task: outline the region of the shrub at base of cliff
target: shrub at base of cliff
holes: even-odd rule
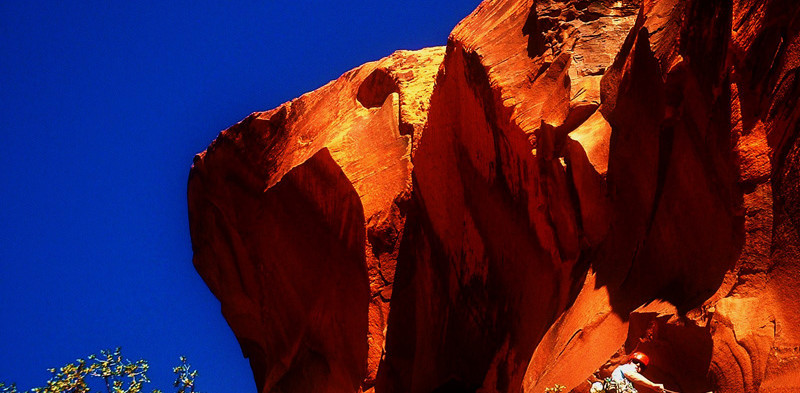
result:
[[[121,348],[113,350],[102,350],[99,355],[90,355],[85,359],[77,359],[74,363],[70,363],[58,368],[48,369],[53,374],[44,387],[36,387],[24,393],[59,393],[63,392],[78,393],[104,392],[111,393],[138,393],[144,391],[144,386],[150,382],[146,375],[150,365],[144,360],[131,361],[122,357]],[[197,370],[192,370],[186,358],[181,355],[179,365],[173,368],[176,378],[173,385],[176,389],[175,393],[195,393],[195,380],[197,376]],[[15,384],[7,385],[0,381],[0,393],[19,393]],[[158,389],[154,389],[151,393],[163,393]]]

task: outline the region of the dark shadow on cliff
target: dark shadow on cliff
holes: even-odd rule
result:
[[[541,23],[539,22],[536,10],[536,3],[534,0],[522,29],[522,34],[528,37],[527,49],[526,47],[528,57],[533,59],[543,54],[546,49],[545,40],[542,32],[547,29],[540,28]]]
[[[233,143],[223,134],[202,160],[196,161],[190,180],[190,217],[196,267],[221,302],[222,312],[240,342],[244,355],[249,358],[259,391],[278,389],[289,391],[336,391],[356,389],[365,374],[363,362],[367,353],[366,333],[369,291],[364,251],[363,209],[355,189],[325,148],[284,175],[282,179],[265,192],[263,174],[244,161]]]
[[[654,379],[688,390],[708,389],[710,385],[705,374],[710,365],[712,345],[709,326],[698,327],[692,320],[680,321],[687,312],[700,306],[720,288],[727,272],[735,266],[744,246],[744,219],[742,213],[742,191],[737,181],[737,165],[731,133],[730,82],[725,66],[728,42],[730,38],[731,4],[716,0],[713,4],[687,1],[673,10],[689,21],[673,26],[666,21],[663,28],[652,33],[643,26],[642,13],[615,61],[603,79],[601,112],[612,127],[607,178],[612,211],[612,223],[608,236],[596,252],[592,267],[597,274],[597,287],[607,286],[613,311],[630,324],[625,351],[645,350],[659,366],[650,371]],[[653,301],[662,301],[675,305],[677,322],[650,314],[631,314],[634,310]],[[663,42],[651,41],[655,33],[662,40],[680,26],[681,45],[678,49],[683,59],[667,60]]]
[[[653,299],[662,299],[675,305],[682,314],[700,305],[719,288],[726,272],[733,267],[741,251],[744,231],[741,213],[742,194],[737,184],[730,125],[730,89],[724,73],[725,52],[709,59],[705,40],[712,40],[713,46],[726,47],[729,37],[723,34],[694,35],[684,32],[683,55],[686,59],[702,58],[704,62],[679,63],[667,71],[651,47],[651,33],[643,27],[636,31],[635,27],[626,44],[604,80],[603,114],[613,128],[609,158],[608,184],[613,213],[611,230],[593,265],[598,274],[598,285],[609,287],[615,312],[624,318],[635,308]],[[708,7],[693,3],[681,11],[700,26],[730,31],[730,7],[719,4],[728,20],[717,20]],[[711,70],[716,70],[716,77],[704,75]]]

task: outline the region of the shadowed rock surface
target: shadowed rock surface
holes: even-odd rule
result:
[[[196,159],[189,178],[189,213],[196,268],[222,304],[222,311],[250,360],[260,392],[541,392],[557,383],[587,393],[591,382],[606,376],[634,350],[646,351],[653,361],[644,375],[680,392],[800,392],[800,139],[800,79],[800,7],[790,0],[715,0],[557,1],[487,0],[453,29],[446,47],[400,52],[350,71],[331,83],[271,111],[255,113],[224,132]]]
[[[206,152],[197,155],[189,179],[190,226],[197,270],[221,302],[223,312],[242,345],[244,354],[250,359],[259,391],[352,391],[373,383],[382,353],[397,256],[409,200],[412,134],[424,124],[433,80],[445,48],[431,48],[414,52],[400,51],[380,61],[363,65],[321,88],[270,111],[253,114],[219,135]]]

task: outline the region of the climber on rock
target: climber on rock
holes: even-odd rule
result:
[[[617,367],[612,373],[610,377],[601,382],[595,382],[590,389],[591,393],[637,393],[637,389],[633,386],[644,386],[661,393],[668,392],[665,388],[663,384],[657,384],[652,382],[640,373],[648,366],[649,362],[648,356],[641,352],[634,352],[631,356],[628,362]]]

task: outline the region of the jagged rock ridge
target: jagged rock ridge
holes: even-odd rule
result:
[[[260,392],[431,392],[435,391],[540,392],[557,383],[585,393],[591,381],[606,376],[627,352],[645,349],[654,361],[647,375],[680,392],[786,392],[800,390],[800,303],[796,294],[800,277],[800,150],[797,100],[800,95],[800,7],[787,0],[539,1],[487,0],[453,30],[446,47],[401,52],[354,69],[323,87],[272,110],[253,114],[224,132],[196,159],[189,178],[189,208],[195,267],[222,303],[222,310],[251,363]]]

